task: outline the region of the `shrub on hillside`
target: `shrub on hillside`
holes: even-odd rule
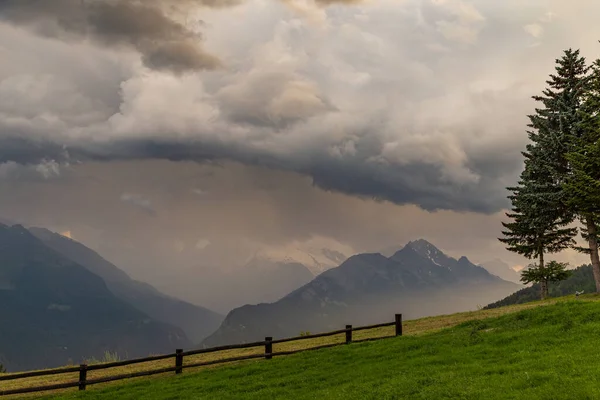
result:
[[[89,365],[96,364],[105,363],[116,362],[121,361],[121,359],[117,352],[115,352],[105,351],[103,356],[99,359],[94,358],[96,357],[90,357],[92,358],[85,359],[85,363]]]
[[[542,300],[547,299],[549,290],[547,285],[552,282],[557,282],[564,281],[572,275],[572,271],[566,269],[568,265],[567,263],[561,263],[553,260],[544,266],[529,265],[527,269],[521,271],[521,281],[526,284],[532,283],[536,283],[540,284],[540,294]]]

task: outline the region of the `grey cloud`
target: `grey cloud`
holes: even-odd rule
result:
[[[458,211],[473,211],[491,214],[508,205],[503,186],[499,186],[494,175],[515,165],[514,158],[493,161],[494,165],[485,171],[484,160],[478,160],[482,165],[482,171],[490,173],[490,177],[483,176],[480,181],[459,185],[443,180],[444,166],[436,166],[425,162],[414,162],[404,165],[396,165],[374,159],[378,155],[377,144],[358,143],[358,154],[341,159],[325,153],[306,155],[299,154],[292,158],[284,159],[260,152],[250,152],[246,149],[236,150],[232,147],[207,143],[144,141],[130,141],[80,149],[72,148],[69,153],[87,161],[101,161],[142,159],[166,159],[172,161],[185,161],[192,160],[200,162],[222,159],[234,160],[247,164],[301,173],[312,178],[313,184],[323,189],[399,204],[417,204],[426,210],[452,209]]]
[[[367,161],[368,157],[378,155],[377,145],[359,144],[360,155],[344,160],[332,158],[323,153],[318,159],[313,155],[307,160],[282,160],[265,154],[251,153],[242,149],[237,154],[228,147],[154,141],[130,141],[102,146],[98,146],[81,149],[71,148],[69,153],[86,161],[106,161],[139,159],[166,159],[172,161],[194,160],[200,162],[216,159],[232,159],[247,164],[279,169],[286,169],[310,176],[314,184],[320,188],[380,200],[386,200],[399,204],[418,204],[425,209],[430,210],[442,209],[471,210],[483,212],[492,212],[505,205],[503,196],[480,197],[476,193],[482,189],[480,184],[462,188],[458,190],[451,184],[440,185],[439,169],[425,163],[415,163],[400,167],[394,167],[381,162]],[[150,202],[137,195],[126,194],[121,199],[148,210],[152,209]]]
[[[8,163],[12,162],[27,165],[36,164],[46,159],[54,160],[60,163],[67,163],[69,158],[68,153],[64,146],[55,143],[49,140],[32,140],[27,138],[27,132],[16,132],[16,136],[0,136],[0,163]]]
[[[79,85],[47,84],[49,88],[74,99],[66,103],[82,106],[72,114],[69,107],[52,104],[49,95],[30,105],[26,90],[12,90],[16,97],[10,104],[0,101],[0,162],[37,163],[43,159],[61,162],[159,159],[202,162],[225,160],[300,173],[325,190],[401,204],[416,204],[427,210],[446,209],[492,213],[507,205],[505,187],[513,182],[520,168],[520,151],[526,141],[526,115],[534,108],[529,96],[538,92],[563,44],[548,40],[533,49],[529,48],[529,35],[522,27],[543,16],[554,2],[540,0],[521,14],[513,13],[517,3],[496,10],[484,1],[471,2],[477,10],[463,9],[461,0],[430,3],[415,1],[399,2],[383,1],[360,9],[361,19],[343,7],[330,14],[329,27],[321,31],[296,19],[281,21],[278,9],[248,15],[261,17],[261,39],[268,33],[274,37],[240,53],[223,22],[225,15],[216,19],[210,37],[222,37],[221,47],[238,50],[230,55],[231,70],[200,76],[175,77],[161,74],[147,74],[133,69],[125,78],[116,73],[110,83],[119,90],[115,105],[105,93],[100,112],[94,114],[93,87],[103,88],[107,85],[92,73],[89,88],[81,89]],[[485,24],[467,47],[464,42],[450,40],[438,31],[438,21],[452,21],[467,27]],[[570,31],[572,46],[580,44],[595,45],[593,24],[576,24],[587,27]],[[567,14],[553,26],[545,21],[544,37],[553,38],[572,21]],[[0,65],[0,81],[27,82],[3,74]],[[250,37],[252,26],[248,21],[244,31]],[[87,72],[81,70],[80,83]],[[44,109],[52,111],[50,119]]]
[[[225,115],[235,122],[244,123],[267,127],[284,128],[292,123],[305,120],[311,117],[336,110],[335,106],[325,99],[316,84],[295,74],[283,71],[268,71],[260,70],[251,73],[232,83],[220,89],[216,94],[216,98],[224,107]]]
[[[62,0],[43,1],[27,0],[0,0],[0,18],[21,25],[30,26],[39,33],[64,39],[77,38],[89,38],[107,46],[133,48],[141,53],[145,64],[151,68],[159,70],[170,70],[178,73],[206,69],[213,69],[222,65],[216,57],[205,52],[200,45],[200,34],[189,29],[168,14],[168,7],[176,4],[175,8],[183,8],[195,5],[216,6],[232,5],[234,2],[220,2],[215,0],[203,1],[178,1],[172,0],[162,1],[108,0],[104,1]]]
[[[56,0],[48,1],[26,0],[0,0],[0,20],[5,20],[20,25],[28,26],[41,35],[65,39],[91,39],[106,46],[132,48],[140,52],[145,65],[156,70],[167,70],[177,73],[192,71],[217,69],[222,66],[221,61],[215,56],[206,52],[201,45],[202,35],[182,20],[199,7],[224,8],[240,4],[243,0]],[[336,3],[358,3],[354,0],[316,0],[317,4],[326,6]]]

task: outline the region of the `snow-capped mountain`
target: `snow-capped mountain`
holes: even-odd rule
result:
[[[448,262],[451,258],[446,255],[436,247],[427,241],[423,239],[418,240],[410,242],[406,245],[410,247],[424,258],[430,260],[434,264],[438,266],[444,266],[451,270],[451,266]]]
[[[410,318],[472,310],[480,304],[486,304],[516,291],[520,286],[501,279],[469,261],[467,257],[453,258],[445,255],[433,245],[422,239],[409,243],[389,258],[377,253],[366,253],[354,255],[346,260],[338,267],[327,270],[308,283],[275,302],[268,304],[249,305],[232,310],[217,331],[202,343],[208,346],[258,340],[268,335],[281,338],[295,335],[301,331],[319,332],[336,329],[350,321],[359,325],[384,321],[400,310],[406,318]]]
[[[304,265],[316,276],[329,269],[337,267],[342,263],[351,255],[355,253],[351,247],[342,244],[332,239],[326,238],[314,238],[304,242],[294,242],[282,247],[264,249],[258,252],[253,258],[259,258],[269,260],[274,262],[297,263]]]

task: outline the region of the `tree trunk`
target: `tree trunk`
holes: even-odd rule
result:
[[[548,294],[548,282],[544,280],[542,280],[541,282],[540,280],[541,294],[541,300],[545,300],[547,298]]]
[[[543,280],[540,281],[541,293],[541,300],[545,300],[547,296],[547,281]],[[544,268],[545,267],[544,260],[544,254],[542,250],[540,253],[539,264],[540,273]]]
[[[597,230],[596,223],[595,219],[591,216],[586,216],[586,225],[588,236],[588,241],[593,272],[596,287],[596,291],[600,293],[600,260],[598,250]]]

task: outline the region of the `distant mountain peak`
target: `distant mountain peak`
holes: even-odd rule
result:
[[[428,241],[424,239],[417,239],[419,240],[410,241],[407,245],[418,251],[432,251],[441,252],[437,247]]]
[[[409,242],[405,247],[410,248],[421,256],[432,261],[435,265],[441,265],[444,259],[449,258],[444,253],[431,243],[424,239],[419,239],[414,241]]]
[[[426,246],[435,247],[432,243],[426,240],[426,239],[425,239],[422,238],[411,241],[409,241],[408,245]]]

